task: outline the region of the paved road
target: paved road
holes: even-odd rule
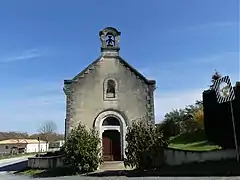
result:
[[[102,178],[96,177],[88,177],[76,176],[72,176],[70,177],[65,177],[47,178],[42,178],[39,180],[129,180],[127,179],[132,180],[240,180],[240,177],[100,177]],[[4,174],[6,175],[0,174],[0,180],[30,180],[31,178],[20,176],[10,175]]]
[[[133,180],[193,180],[191,179],[198,180],[240,180],[240,177],[133,177],[119,176],[99,177],[79,176],[67,176],[65,177],[45,178],[41,178],[41,180],[111,180],[128,180],[126,179]],[[0,180],[29,180],[33,178],[25,177],[26,176],[13,175],[12,172],[17,171],[27,166],[27,157],[20,157],[18,158],[14,158],[6,160],[0,160]]]
[[[0,180],[8,180],[10,177],[10,180],[12,179],[16,179],[16,176],[13,176],[12,173],[16,171],[18,171],[26,167],[27,167],[27,163],[28,157],[32,157],[32,154],[31,156],[15,157],[17,158],[4,159],[0,160]],[[7,175],[7,173],[10,173],[10,175]]]
[[[0,168],[2,168],[2,167],[17,163],[19,163],[27,160],[29,156],[30,157],[32,157],[35,155],[29,155],[27,156],[17,157],[13,158],[5,159],[0,160]]]

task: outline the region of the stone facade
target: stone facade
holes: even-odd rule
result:
[[[147,79],[131,66],[123,59],[119,55],[119,42],[120,32],[113,28],[108,27],[103,30],[99,33],[102,44],[101,51],[101,56],[71,80],[64,80],[64,91],[66,95],[66,108],[65,131],[66,137],[72,128],[76,127],[80,122],[86,125],[87,128],[95,127],[100,133],[100,137],[101,139],[101,134],[104,130],[101,124],[106,117],[116,117],[120,122],[120,129],[116,128],[121,134],[121,140],[122,154],[124,154],[125,138],[126,129],[133,119],[145,119],[151,123],[155,123],[154,110],[154,99],[155,81]],[[112,36],[112,40],[106,40],[110,35]]]

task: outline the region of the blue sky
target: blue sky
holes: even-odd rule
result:
[[[106,0],[102,1],[96,0],[40,0],[36,1],[28,0],[6,0],[0,2],[0,75],[1,79],[0,98],[1,120],[0,131],[23,131],[34,133],[43,122],[50,120],[56,122],[60,133],[64,131],[65,108],[65,96],[62,90],[64,79],[70,79],[100,55],[100,44],[98,32],[106,26],[113,26],[122,32],[120,44],[121,48],[120,55],[146,76],[157,80],[157,88],[155,96],[156,121],[162,120],[164,114],[175,108],[181,108],[201,98],[202,91],[208,87],[213,72],[216,68],[220,73],[230,75],[234,84],[239,79],[239,17],[238,0],[161,0],[124,0],[118,1]]]

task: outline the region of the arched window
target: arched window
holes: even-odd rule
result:
[[[116,100],[117,98],[117,81],[115,79],[109,78],[105,80],[104,83],[104,99],[107,100]]]
[[[115,89],[116,85],[114,81],[115,80],[109,80],[107,81],[107,85],[106,94],[107,98],[115,98],[115,94],[116,90]]]
[[[102,124],[104,126],[120,126],[120,124],[118,120],[119,119],[117,119],[114,117],[109,117],[105,119]]]
[[[108,80],[107,85],[107,90],[106,94],[107,92],[107,97],[111,97],[115,98],[115,88],[116,86],[114,81],[112,80]]]

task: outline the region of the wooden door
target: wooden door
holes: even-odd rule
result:
[[[120,137],[120,133],[117,131],[113,131],[112,134],[112,153],[114,161],[120,161],[121,159],[121,146]]]
[[[110,138],[111,137],[104,136],[103,139],[103,160],[105,161],[109,161],[113,160],[112,153],[112,142]]]
[[[103,133],[102,146],[103,144],[103,157],[104,161],[113,161],[113,160],[117,161],[121,160],[121,150],[120,137],[120,133],[118,131],[112,130],[108,130]]]

